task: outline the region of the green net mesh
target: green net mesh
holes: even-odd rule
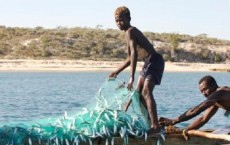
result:
[[[140,102],[138,92],[134,91],[128,91],[126,87],[123,82],[115,79],[107,79],[104,83],[99,90],[95,97],[97,101],[96,105],[91,104],[91,105],[79,112],[74,115],[68,116],[66,111],[62,117],[55,117],[47,119],[38,120],[31,122],[24,122],[20,124],[5,125],[0,128],[0,145],[9,144],[24,144],[26,141],[26,144],[33,144],[35,141],[40,143],[53,144],[78,144],[84,142],[91,144],[93,139],[98,137],[106,139],[113,139],[117,136],[124,138],[124,144],[128,144],[127,137],[131,135],[135,137],[148,137],[146,132],[149,128],[148,117],[147,111]],[[132,102],[127,112],[123,111],[124,104],[131,98]]]

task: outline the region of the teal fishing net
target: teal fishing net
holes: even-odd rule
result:
[[[0,145],[10,144],[19,145],[24,144],[28,144],[32,145],[35,142],[41,144],[56,144],[54,145],[63,144],[79,144],[83,142],[90,144],[92,144],[93,139],[98,138],[102,138],[106,140],[106,141],[110,140],[113,142],[115,137],[119,136],[124,139],[124,144],[128,144],[128,136],[139,137],[143,137],[147,138],[147,133],[145,132],[149,129],[148,114],[144,106],[140,103],[139,96],[138,92],[134,91],[128,91],[126,87],[123,82],[115,79],[108,79],[102,85],[95,97],[97,101],[82,109],[81,111],[69,116],[66,111],[62,117],[55,117],[47,119],[38,120],[30,122],[25,122],[18,124],[5,125],[0,128]],[[132,102],[127,112],[123,111],[123,108],[130,98]]]

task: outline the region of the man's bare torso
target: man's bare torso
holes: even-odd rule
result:
[[[153,46],[148,39],[144,36],[142,32],[140,31],[135,27],[130,27],[127,31],[127,33],[129,33],[134,36],[129,36],[134,38],[135,38],[135,39],[137,46],[137,50],[139,58],[141,59],[145,58],[150,54],[156,53],[156,52]],[[130,40],[127,38],[126,37],[127,43],[128,45]],[[129,44],[128,47],[129,49]]]
[[[224,109],[225,110],[230,111],[230,87],[221,87],[217,90],[219,93],[219,95],[215,97],[217,97],[217,101],[216,106],[217,106]]]

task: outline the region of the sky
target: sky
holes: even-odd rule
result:
[[[126,6],[130,9],[131,15],[131,24],[144,32],[165,33],[170,33],[187,34],[193,36],[201,34],[206,34],[210,37],[221,39],[230,40],[230,0],[0,0],[0,25],[8,27],[24,27],[33,28],[39,26],[45,28],[50,28],[65,27],[69,28],[76,27],[86,27],[95,28],[99,26],[104,29],[117,29],[114,19],[114,12],[117,7],[122,6]]]

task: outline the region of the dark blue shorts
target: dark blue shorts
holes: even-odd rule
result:
[[[157,54],[153,54],[147,57],[144,61],[144,65],[141,72],[140,71],[140,75],[144,77],[146,79],[152,79],[154,80],[156,85],[160,85],[163,74],[165,64],[164,61],[163,56],[162,58],[161,54],[155,53]]]

